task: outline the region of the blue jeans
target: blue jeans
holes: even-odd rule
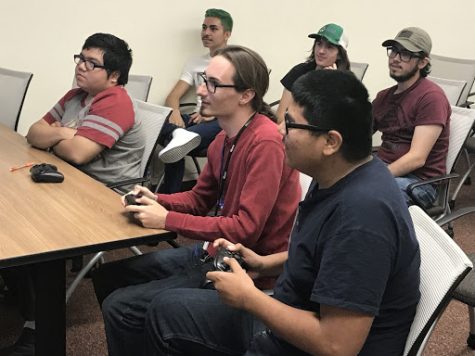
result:
[[[92,274],[95,291],[102,308],[106,334],[108,343],[109,355],[140,355],[144,345],[144,332],[145,318],[148,310],[157,294],[164,290],[183,287],[190,288],[199,288],[204,284],[206,271],[211,267],[210,263],[204,265],[200,260],[201,255],[197,255],[196,251],[202,251],[201,246],[194,246],[163,250],[105,264]]]
[[[201,244],[195,246],[164,250],[123,260],[116,261],[105,264],[92,273],[95,291],[102,308],[109,353],[109,356],[130,355],[242,355],[248,350],[246,355],[299,355],[298,351],[292,346],[274,337],[267,337],[265,325],[248,313],[223,304],[213,286],[205,282],[205,273],[211,269],[211,263],[204,263],[200,260]],[[268,350],[280,350],[276,352]]]
[[[199,146],[189,153],[192,155],[196,154],[207,148],[221,130],[217,120],[214,120],[197,124],[190,124],[190,116],[186,114],[182,114],[182,117],[185,123],[187,130],[199,134],[201,137],[201,142]],[[185,160],[183,159],[174,163],[165,164],[164,179],[163,183],[159,190],[160,193],[171,194],[180,191],[182,181],[184,176],[185,166]],[[177,126],[166,122],[163,127],[160,135],[163,139],[162,144],[165,145],[171,140],[173,131],[177,128]]]
[[[185,289],[171,289],[159,293],[152,302],[147,313],[145,331],[145,355],[205,355],[209,356],[228,355],[263,356],[267,355],[298,356],[307,354],[273,335],[262,322],[243,310],[233,308],[221,302],[215,289]]]
[[[437,193],[435,187],[431,184],[426,184],[421,186],[414,189],[413,193],[417,199],[420,204],[425,208],[429,207],[433,204],[437,197]],[[414,204],[407,192],[407,188],[410,184],[423,181],[422,179],[412,174],[407,174],[409,175],[399,177],[395,177],[396,181],[404,196],[408,205]]]
[[[197,289],[184,288],[180,289],[170,289],[159,293],[151,303],[147,312],[145,327],[145,349],[144,355],[243,355],[248,347],[251,339],[254,334],[265,329],[263,323],[254,323],[254,318],[250,314],[226,305],[219,300],[218,293],[213,289]]]

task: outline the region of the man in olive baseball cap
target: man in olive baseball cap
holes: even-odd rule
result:
[[[437,197],[436,187],[431,184],[422,185],[414,189],[411,195],[406,191],[409,184],[417,182],[445,174],[446,169],[445,165],[448,147],[451,107],[442,89],[433,82],[426,78],[430,71],[431,66],[429,57],[432,46],[431,39],[427,32],[417,27],[407,27],[400,31],[394,39],[385,40],[381,45],[387,49],[389,74],[396,81],[396,85],[379,92],[373,102],[373,129],[382,132],[382,143],[377,154],[385,163],[395,178],[409,205],[415,203],[427,208],[431,206]]]
[[[414,53],[419,52],[423,52],[425,56],[429,56],[431,51],[432,46],[432,42],[430,37],[427,32],[420,28],[416,27],[408,27],[400,31],[394,39],[389,39],[383,42],[382,45],[384,47],[389,47],[398,44],[403,47],[407,50]]]

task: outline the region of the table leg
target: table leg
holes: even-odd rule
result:
[[[66,352],[65,291],[65,260],[56,260],[35,264],[34,269],[36,300],[36,355],[41,356],[45,355],[50,356],[64,356]]]

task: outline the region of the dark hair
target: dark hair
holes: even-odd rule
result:
[[[83,49],[95,48],[103,50],[104,65],[109,77],[114,72],[119,72],[118,84],[123,85],[127,84],[128,80],[129,71],[132,64],[132,51],[125,41],[111,34],[103,33],[96,33],[87,38],[82,48]]]
[[[371,154],[372,144],[372,108],[367,90],[361,82],[350,72],[344,71],[320,70],[310,72],[300,77],[294,84],[291,91],[293,98],[297,105],[303,108],[303,115],[310,124],[320,127],[338,131],[344,137],[341,149],[342,156],[349,162],[359,161]]]
[[[233,24],[233,20],[230,14],[224,10],[212,8],[205,11],[205,17],[212,17],[219,18],[223,27],[226,32],[232,32]]]
[[[271,108],[264,101],[264,96],[268,90],[269,82],[269,71],[266,64],[260,55],[248,48],[241,46],[231,45],[220,49],[216,52],[216,56],[222,56],[232,63],[235,69],[233,80],[235,88],[239,93],[249,89],[253,90],[255,94],[251,104],[254,110],[263,114],[276,121],[275,115]]]
[[[426,77],[430,74],[431,70],[431,64],[429,61],[428,64],[421,69],[420,72],[420,76],[422,77]]]
[[[315,52],[315,47],[318,41],[324,41],[328,43],[333,46],[337,47],[338,51],[337,59],[335,63],[336,63],[337,69],[349,71],[351,69],[350,67],[350,63],[348,55],[346,49],[339,45],[336,45],[329,42],[323,37],[317,37],[314,42],[311,51],[311,53],[307,59],[307,62],[313,62],[316,67]]]

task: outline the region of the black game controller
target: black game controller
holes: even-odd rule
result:
[[[64,178],[63,174],[57,170],[57,167],[51,164],[43,163],[32,166],[30,169],[31,179],[35,182],[55,183],[59,183],[63,182]]]
[[[125,196],[125,202],[126,206],[131,205],[142,205],[136,201],[136,199],[141,197],[141,195],[136,195],[131,193],[126,195]]]
[[[231,270],[231,267],[225,262],[224,261],[224,257],[233,258],[237,260],[241,267],[245,268],[245,263],[243,258],[241,254],[237,252],[233,252],[228,250],[228,249],[221,247],[220,247],[217,252],[215,256],[213,264],[215,269],[214,270],[227,272]]]

